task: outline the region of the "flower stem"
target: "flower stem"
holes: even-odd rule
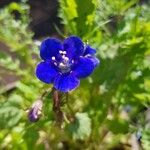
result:
[[[62,128],[61,127],[62,123],[64,119],[63,112],[61,110],[61,99],[62,97],[61,93],[59,93],[54,87],[52,91],[53,99],[53,110],[55,114],[56,125],[57,123],[58,127]]]

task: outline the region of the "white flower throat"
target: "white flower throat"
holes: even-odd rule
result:
[[[74,62],[73,59],[70,63],[70,59],[67,57],[66,56],[66,51],[61,51],[60,49],[59,53],[61,56],[61,61],[59,62],[57,62],[55,57],[54,56],[51,58],[54,64],[54,65],[58,67],[61,73],[67,73],[71,71],[71,67]]]

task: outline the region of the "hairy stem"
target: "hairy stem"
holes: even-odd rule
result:
[[[62,94],[58,92],[54,87],[52,92],[53,96],[53,110],[55,114],[56,125],[57,123],[58,127],[61,127],[63,120],[64,120],[63,113],[61,110],[61,104]]]

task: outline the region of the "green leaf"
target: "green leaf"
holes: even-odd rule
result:
[[[2,106],[0,106],[0,128],[9,128],[15,126],[19,121],[22,117],[22,111],[16,107],[14,106],[8,105],[4,106],[6,105]]]
[[[82,36],[89,33],[88,32],[92,29],[93,31],[93,26],[95,18],[95,13],[94,13],[96,9],[96,1],[94,4],[94,1],[88,0],[80,1],[82,0],[63,0],[59,2],[62,9],[60,9],[59,15],[62,19],[63,20],[63,24],[65,24],[67,28],[70,32],[72,34],[76,34],[80,36],[80,37],[84,37]]]
[[[20,108],[23,103],[23,101],[22,97],[16,94],[12,94],[8,97],[7,101],[3,102],[0,103],[0,128],[9,128],[14,126],[19,122],[23,115],[23,112],[21,108]]]
[[[145,150],[149,150],[150,148],[150,128],[147,129],[146,128],[143,132],[142,139],[142,145],[144,149]]]
[[[75,121],[73,123],[69,124],[67,128],[68,130],[71,134],[74,140],[75,139],[80,139],[82,140],[89,137],[91,132],[91,120],[86,113],[76,113],[75,117]]]
[[[124,134],[128,132],[129,126],[128,122],[122,119],[116,119],[112,120],[108,120],[107,123],[109,129],[115,134],[119,134],[120,133]]]
[[[35,144],[39,138],[39,133],[35,126],[30,126],[32,127],[27,128],[23,137],[27,144],[28,149],[35,149],[36,144]]]

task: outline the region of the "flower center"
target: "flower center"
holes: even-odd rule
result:
[[[62,60],[58,65],[58,67],[62,73],[66,73],[71,71],[71,63],[69,62],[69,58],[64,55],[62,55]]]
[[[61,60],[59,62],[55,60],[57,59],[53,56],[51,59],[52,59],[55,66],[57,66],[61,73],[67,73],[71,71],[71,67],[74,62],[73,59],[71,62],[70,60],[67,56],[66,58],[66,51],[62,51],[60,50],[59,52],[61,56]]]

